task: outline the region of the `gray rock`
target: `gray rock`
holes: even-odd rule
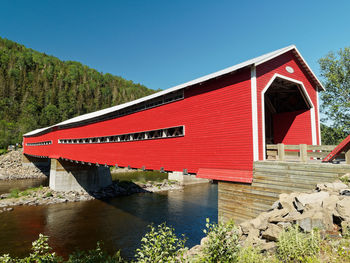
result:
[[[322,210],[318,210],[320,211],[309,211],[302,214],[300,219],[296,220],[302,230],[306,232],[310,232],[315,228],[331,231],[333,230],[333,226],[332,215],[327,213]]]
[[[294,205],[295,205],[298,211],[302,211],[305,209],[306,205],[314,205],[321,206],[323,200],[329,197],[329,193],[328,192],[320,191],[322,192],[318,192],[309,194],[300,194],[295,197]]]
[[[277,248],[277,244],[274,242],[267,242],[265,243],[261,245],[260,244],[260,248],[263,252],[266,251],[272,251],[276,249]]]
[[[337,202],[339,201],[339,197],[336,195],[330,195],[330,196],[324,199],[322,205],[322,207],[330,211],[334,211],[334,210],[336,207]]]
[[[339,200],[336,204],[336,209],[335,209],[338,214],[343,220],[350,221],[350,198],[348,197],[343,198],[345,199]]]
[[[283,208],[282,207],[280,203],[279,200],[278,200],[274,202],[271,207],[271,210],[279,209]]]
[[[276,222],[283,221],[283,218],[289,214],[289,210],[285,208],[281,209],[279,209],[271,211],[266,214],[267,220],[270,223]]]
[[[298,196],[298,193],[292,193],[290,194],[280,194],[279,196],[279,200],[281,207],[289,210],[290,211],[296,210],[293,203],[295,199],[296,196]]]
[[[284,228],[282,229],[286,229],[292,226],[291,222],[278,222],[277,225],[278,226]]]
[[[320,191],[337,192],[341,191],[340,190],[348,188],[348,186],[340,181],[338,181],[331,183],[327,183],[317,184],[317,185],[316,189]]]
[[[268,224],[268,226],[266,230],[262,232],[262,238],[263,238],[270,241],[277,241],[283,229],[277,225],[273,224]]]
[[[350,196],[350,189],[342,189],[344,190],[340,190],[340,195],[349,196]]]
[[[259,238],[260,232],[260,230],[253,228],[251,229],[250,229],[249,233],[244,243],[245,246],[252,246],[258,244],[262,242]]]

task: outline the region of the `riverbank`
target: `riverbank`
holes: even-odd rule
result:
[[[0,180],[6,180],[29,179],[36,179],[45,178],[48,176],[38,168],[34,166],[22,166],[22,150],[11,151],[0,156]]]
[[[164,179],[162,182],[152,182],[150,181],[145,184],[126,181],[117,181],[109,186],[93,192],[79,191],[72,191],[66,192],[54,191],[47,187],[30,188],[24,191],[20,191],[15,189],[8,193],[0,195],[0,213],[2,212],[13,211],[13,209],[7,209],[13,207],[26,205],[31,206],[56,204],[60,203],[86,201],[97,199],[105,199],[131,195],[137,193],[150,193],[164,191],[184,189],[181,185],[176,182]]]

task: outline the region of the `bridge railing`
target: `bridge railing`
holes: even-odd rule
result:
[[[274,144],[266,144],[266,152],[267,160],[288,161],[308,162],[313,161],[320,161],[328,155],[337,145],[308,145],[304,144],[296,145]],[[350,164],[350,150],[346,151],[348,152],[343,151],[337,158],[337,160],[344,161],[346,164]]]

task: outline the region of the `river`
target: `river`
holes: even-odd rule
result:
[[[9,253],[13,256],[23,256],[28,254],[33,240],[37,239],[39,232],[50,236],[49,245],[60,255],[65,256],[77,249],[83,250],[94,248],[97,241],[103,241],[105,248],[110,252],[116,251],[120,249],[124,257],[130,258],[135,254],[135,249],[139,247],[141,238],[148,230],[147,226],[152,223],[156,225],[165,222],[175,228],[177,235],[185,234],[188,239],[185,246],[190,247],[199,243],[204,234],[205,219],[209,217],[211,221],[217,221],[217,184],[199,184],[187,186],[182,190],[174,190],[166,192],[134,194],[130,196],[120,197],[102,201],[96,200],[73,203],[68,203],[45,206],[28,206],[16,207],[13,211],[0,214],[0,254]],[[13,187],[8,181],[6,186],[0,180],[0,191],[7,191],[11,188],[26,188],[25,182],[13,181]],[[35,180],[27,180],[27,187],[32,187],[48,183]]]

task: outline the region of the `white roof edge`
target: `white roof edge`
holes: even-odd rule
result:
[[[115,106],[82,115],[72,118],[51,126],[34,130],[23,135],[24,136],[31,136],[52,128],[57,127],[63,125],[71,124],[82,121],[87,120],[113,112],[136,104],[158,97],[181,89],[204,82],[211,79],[230,73],[248,66],[261,64],[278,56],[293,49],[295,49],[298,54],[303,61],[309,69],[311,73],[320,85],[322,89],[324,89],[322,85],[318,80],[310,68],[300,54],[294,44],[289,46],[285,47],[252,59],[246,61],[224,69],[201,77],[179,85],[161,91],[136,100]]]
[[[281,52],[274,54],[274,56],[267,59],[262,60],[259,62],[254,64],[257,66],[284,53],[294,49],[297,53],[300,58],[301,58],[303,62],[307,67],[311,74],[318,84],[322,89],[323,90],[325,90],[324,86],[322,84],[318,79],[314,73],[311,68],[307,63],[305,59],[303,57],[299,51],[296,47],[295,45],[291,45],[283,49],[286,49],[282,51],[282,49],[281,48]]]

